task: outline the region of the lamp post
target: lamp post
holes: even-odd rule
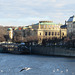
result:
[[[23,42],[23,30],[22,28],[21,33],[22,38],[21,42]]]

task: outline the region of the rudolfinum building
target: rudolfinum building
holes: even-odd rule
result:
[[[54,21],[39,21],[39,23],[34,24],[27,26],[23,28],[24,37],[31,37],[31,39],[38,39],[39,41],[39,43],[41,43],[43,39],[51,39],[55,38],[59,39],[67,36],[67,26],[65,25],[60,26],[62,25],[60,24],[56,24],[52,22]]]

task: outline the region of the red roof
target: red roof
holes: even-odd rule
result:
[[[23,28],[18,28],[20,30]]]

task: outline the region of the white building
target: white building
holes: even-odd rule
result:
[[[75,36],[75,16],[74,15],[70,17],[67,22],[67,33],[68,37],[72,37],[71,38]]]
[[[12,28],[8,28],[8,34],[10,39],[13,39],[13,29]]]

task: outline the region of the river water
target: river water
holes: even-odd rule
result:
[[[75,75],[75,58],[60,57],[48,56],[34,55],[19,55],[0,53],[0,75]],[[20,72],[21,68],[22,69],[26,67],[30,69],[28,70],[24,70]]]

